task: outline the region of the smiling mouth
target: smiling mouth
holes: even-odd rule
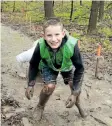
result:
[[[56,45],[60,42],[58,42],[52,43],[52,42],[49,44]]]

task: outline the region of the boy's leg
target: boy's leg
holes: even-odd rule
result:
[[[80,98],[80,94],[79,94],[76,99],[76,103],[75,104],[77,107],[82,118],[85,118],[87,115],[84,111],[82,107],[81,108]]]
[[[71,71],[65,72],[61,72],[61,74],[63,78],[65,84],[68,85],[69,85],[70,89],[71,90],[72,90],[73,80],[73,74],[74,70],[72,69]]]
[[[17,70],[18,76],[22,78],[26,78],[26,76],[25,69],[23,65],[25,64],[21,62],[18,62],[17,66]]]
[[[33,116],[34,116],[35,121],[37,121],[41,120],[44,109],[46,104],[53,92],[55,88],[56,81],[57,75],[58,77],[58,72],[54,72],[54,71],[46,67],[46,69],[45,67],[42,71],[42,76],[44,83],[43,89],[41,90],[39,98],[39,101],[37,106],[34,110]]]
[[[18,63],[17,65],[18,67],[18,75],[23,78],[26,78],[25,67],[24,69],[23,65],[25,62],[29,62],[30,61],[34,51],[35,47],[32,47],[32,48],[28,50],[23,52],[16,56],[16,59]]]

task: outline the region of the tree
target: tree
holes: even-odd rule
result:
[[[54,6],[54,0],[53,1],[53,8]]]
[[[72,20],[73,10],[73,0],[71,2],[71,9],[70,18],[70,22]]]
[[[1,12],[3,12],[3,1],[1,1]]]
[[[82,0],[80,0],[80,6],[82,6]]]
[[[100,22],[103,18],[104,14],[104,1],[100,1],[99,4],[99,13],[98,18]]]
[[[13,12],[15,12],[15,2],[14,0],[13,8]]]
[[[90,15],[88,28],[87,33],[93,33],[96,29],[97,20],[98,14],[98,7],[99,1],[92,1],[91,11]]]
[[[47,19],[51,17],[54,17],[53,4],[53,2],[51,1],[44,1],[44,5],[45,17]]]
[[[6,4],[6,2],[2,0],[1,1],[1,12],[5,11],[4,10],[4,4]]]
[[[63,0],[62,1],[62,7],[63,5]]]

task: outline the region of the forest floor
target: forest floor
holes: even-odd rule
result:
[[[65,106],[65,102],[69,95],[70,95],[70,91],[69,87],[64,85],[62,78],[59,74],[58,79],[58,83],[56,89],[50,99],[46,106],[44,113],[43,119],[36,126],[112,126],[112,54],[110,53],[104,56],[104,61],[100,62],[98,77],[99,78],[95,78],[95,74],[96,58],[89,52],[82,52],[83,60],[84,58],[85,74],[82,88],[81,99],[81,103],[85,111],[89,115],[85,119],[81,118],[81,117],[75,105],[72,109],[67,109]],[[34,41],[33,37],[26,36],[26,32],[21,25],[8,24],[2,19],[1,28],[1,95],[1,126],[33,126],[29,121],[30,111],[36,106],[38,102],[38,98],[40,91],[42,87],[42,84],[37,82],[35,86],[35,90],[33,98],[29,101],[25,96],[25,89],[27,85],[27,80],[22,78],[18,77],[17,72],[17,63],[15,57],[20,53],[25,50],[30,49]],[[25,64],[26,70],[29,64]],[[26,114],[28,116],[23,116]]]

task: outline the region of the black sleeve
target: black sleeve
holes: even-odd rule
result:
[[[38,72],[38,68],[40,60],[41,60],[40,51],[39,42],[35,48],[34,52],[30,61],[29,69],[28,76],[28,86],[34,86],[35,84],[36,77]]]
[[[82,84],[83,77],[84,73],[84,68],[81,55],[78,47],[78,44],[76,44],[74,49],[74,53],[71,59],[73,63],[73,64],[75,67],[74,75],[73,82],[73,90],[79,90],[81,88]]]

